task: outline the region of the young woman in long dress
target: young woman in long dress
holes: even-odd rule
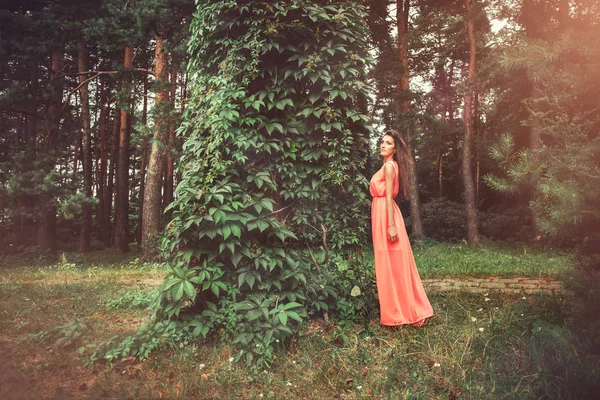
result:
[[[372,220],[372,234],[377,287],[380,306],[380,321],[382,325],[395,326],[410,324],[421,327],[432,317],[433,312],[419,276],[400,210],[394,200],[401,186],[406,199],[408,192],[407,168],[408,156],[405,143],[396,131],[386,131],[381,140],[380,153],[383,159],[383,167],[372,176],[370,183],[370,192],[373,198],[371,214]]]

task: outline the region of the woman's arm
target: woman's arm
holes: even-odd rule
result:
[[[394,200],[393,195],[395,174],[394,167],[391,163],[386,163],[384,167],[385,181],[386,202],[386,206],[388,223],[388,238],[391,242],[395,242],[398,238],[397,231],[395,226],[393,208],[393,204]]]

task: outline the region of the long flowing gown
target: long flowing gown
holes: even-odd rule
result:
[[[395,326],[409,324],[421,327],[434,313],[425,292],[416,266],[401,212],[394,201],[393,206],[394,222],[398,236],[398,240],[392,244],[388,238],[388,225],[384,166],[373,176],[370,182],[370,192],[373,198],[371,211],[375,269],[380,309],[380,320],[382,325]],[[393,164],[395,177],[394,181],[393,198],[397,196],[399,190],[398,173],[398,167],[395,161],[387,161]]]

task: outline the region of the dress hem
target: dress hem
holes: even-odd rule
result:
[[[416,326],[420,327],[426,325],[429,319],[433,318],[433,312],[431,315],[423,317],[415,321],[411,322],[399,322],[387,323],[380,321],[381,325],[388,326],[393,326],[412,325],[419,324],[419,325]],[[419,323],[419,322],[423,322],[423,324],[420,324]]]

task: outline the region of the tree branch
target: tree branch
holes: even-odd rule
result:
[[[45,116],[25,109],[14,107],[0,107],[0,112],[8,112],[24,114],[42,119],[43,119],[47,118]]]
[[[119,70],[114,70],[112,71],[89,71],[79,72],[75,73],[61,74],[55,77],[54,80],[66,77],[67,76],[75,76],[95,74],[98,76],[100,75],[115,74],[126,72]],[[155,76],[155,72],[144,68],[134,68],[130,70],[136,72],[141,72],[145,73],[149,75]]]
[[[580,169],[578,168],[574,168],[566,164],[553,155],[552,153],[548,152],[548,153],[552,159],[553,159],[560,164],[565,167],[572,171],[576,171],[581,174],[587,177],[595,179],[600,179],[600,176],[592,175],[584,172]]]
[[[306,243],[309,253],[311,259],[317,268],[317,272],[321,273],[321,271],[320,266],[328,261],[329,253],[329,249],[327,245],[327,233],[328,231],[326,227],[322,224],[321,225],[322,231],[322,235],[323,247],[325,251],[325,255],[323,260],[319,263],[316,259],[308,242],[306,242]],[[311,227],[313,226],[309,224]],[[315,228],[313,227],[313,229],[317,229]]]

